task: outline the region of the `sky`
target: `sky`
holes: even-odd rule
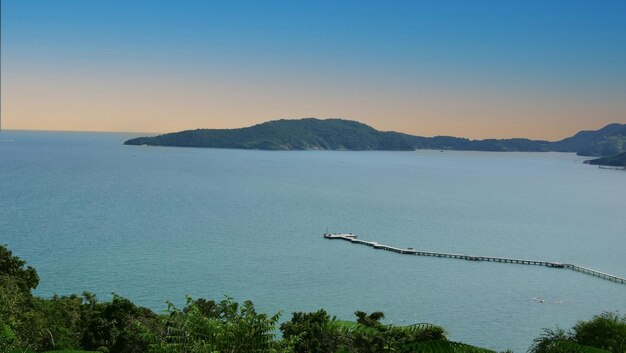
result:
[[[1,48],[2,128],[38,130],[164,132],[201,128],[237,128],[277,119],[310,117],[355,119],[381,130],[392,130],[424,136],[449,135],[476,138],[524,137],[557,140],[581,130],[597,129],[611,122],[626,123],[626,1],[513,1],[444,1],[359,1],[127,0],[2,0]]]

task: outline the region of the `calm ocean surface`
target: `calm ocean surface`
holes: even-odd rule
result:
[[[257,151],[123,146],[123,140],[138,135],[2,131],[0,141],[0,241],[37,268],[42,279],[36,293],[43,296],[91,291],[108,300],[112,291],[158,311],[166,308],[166,299],[182,305],[185,295],[218,299],[228,294],[238,300],[251,299],[263,313],[283,310],[285,320],[294,311],[308,311],[323,308],[342,319],[352,319],[354,310],[384,311],[388,323],[405,324],[428,322],[444,326],[453,340],[500,350],[525,351],[543,327],[568,327],[603,311],[626,311],[626,286],[567,270],[400,255],[321,238],[324,231],[357,233],[360,238],[428,250],[570,262],[614,274],[626,276],[626,172],[602,169],[582,164],[584,157],[557,153],[507,153],[426,151],[402,152]]]

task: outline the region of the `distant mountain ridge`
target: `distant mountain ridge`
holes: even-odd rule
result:
[[[604,156],[617,154],[626,150],[626,124],[620,124],[614,123],[606,126],[598,130],[592,131],[582,131],[573,136],[554,143],[552,143],[555,151],[571,152],[574,151],[583,156]]]
[[[554,142],[521,138],[473,140],[448,136],[422,137],[391,131],[380,131],[360,122],[340,119],[327,119],[306,118],[293,120],[275,120],[244,128],[232,129],[203,129],[189,130],[150,137],[140,137],[126,141],[125,145],[137,145],[250,149],[273,150],[396,150],[401,151],[421,149],[496,151],[544,152],[548,151],[575,152],[582,155],[595,156],[611,155],[626,151],[626,124],[611,124],[599,130],[593,131],[582,131],[571,137]]]

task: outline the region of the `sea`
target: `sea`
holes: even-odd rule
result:
[[[165,312],[168,301],[181,307],[188,296],[219,300],[229,296],[239,301],[252,300],[259,311],[271,314],[282,311],[282,320],[288,320],[293,312],[323,309],[340,320],[353,320],[355,311],[383,311],[386,323],[401,325],[431,323],[443,326],[451,340],[498,350],[525,352],[544,328],[568,328],[605,311],[626,314],[626,286],[566,269],[402,255],[321,237],[326,232],[350,232],[362,239],[422,250],[489,256],[525,258],[577,264],[624,277],[626,273],[626,172],[582,164],[586,158],[567,153],[517,153],[422,150],[409,152],[369,151],[273,151],[126,146],[122,142],[142,134],[6,131],[0,132],[0,242],[37,269],[42,280],[34,294],[46,297],[91,291],[102,300],[110,300],[113,292],[159,312]]]

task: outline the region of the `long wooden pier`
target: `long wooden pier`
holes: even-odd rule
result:
[[[564,268],[583,273],[604,279],[618,283],[626,284],[626,278],[620,277],[573,264],[555,262],[540,260],[523,259],[487,256],[478,256],[462,254],[435,252],[418,250],[409,247],[405,248],[401,248],[383,244],[373,241],[369,241],[358,239],[357,236],[351,233],[346,233],[336,234],[326,233],[322,236],[327,239],[338,239],[348,241],[355,244],[359,244],[369,246],[375,249],[381,249],[398,253],[422,256],[427,256],[460,259],[472,261],[482,261],[506,263],[543,266],[557,268]]]

